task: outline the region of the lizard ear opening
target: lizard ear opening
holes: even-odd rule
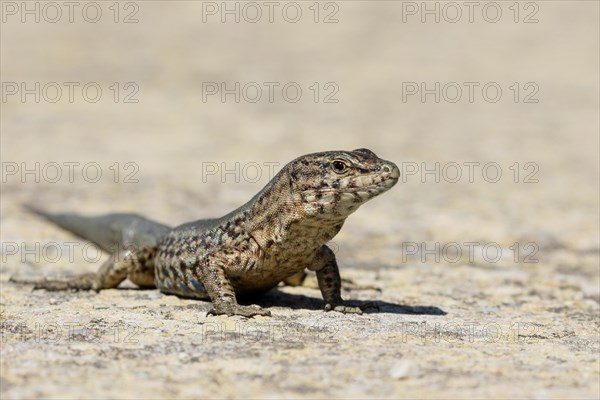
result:
[[[289,171],[289,169],[287,174],[288,176],[288,180],[289,184],[290,192],[293,196],[294,193],[294,185],[298,177],[297,176],[297,172],[295,171]]]

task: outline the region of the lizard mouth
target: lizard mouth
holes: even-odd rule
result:
[[[368,185],[360,186],[354,186],[354,185],[342,187],[329,187],[323,188],[317,191],[323,194],[336,193],[345,193],[368,192],[373,192],[380,193],[388,190],[396,184],[399,178],[393,177],[388,177],[376,183],[373,183]]]
[[[387,190],[394,186],[398,182],[398,177],[391,175],[382,178],[380,175],[369,175],[362,178],[363,179],[370,179],[371,183],[364,185],[358,185],[355,183],[351,183],[344,187],[332,188],[326,188],[334,191],[349,192],[356,192],[374,190]]]

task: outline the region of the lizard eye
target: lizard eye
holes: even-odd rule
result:
[[[336,160],[331,163],[334,172],[335,172],[339,174],[345,173],[348,167],[347,164],[341,161],[337,160]]]

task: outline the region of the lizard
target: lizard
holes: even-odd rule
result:
[[[60,290],[102,290],[116,287],[127,278],[139,287],[158,288],[161,292],[188,298],[210,300],[213,305],[207,315],[270,316],[270,311],[255,305],[242,305],[237,302],[238,296],[261,295],[282,282],[296,285],[302,282],[306,269],[315,271],[319,288],[325,303],[325,311],[338,311],[344,313],[362,313],[361,308],[348,306],[341,298],[341,279],[334,252],[326,244],[339,232],[348,216],[369,200],[387,191],[396,184],[400,175],[398,167],[392,162],[381,159],[365,148],[351,151],[327,151],[303,155],[286,164],[261,191],[245,204],[220,218],[198,220],[172,228],[136,214],[112,214],[90,217],[73,214],[53,214],[29,205],[31,211],[112,253],[110,257],[97,272],[62,278],[23,279],[11,278],[12,282],[35,285],[33,289]]]

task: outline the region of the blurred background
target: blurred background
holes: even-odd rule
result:
[[[103,209],[139,210],[173,223],[230,209],[259,189],[268,179],[224,187],[220,174],[203,180],[201,163],[276,162],[281,165],[302,154],[315,151],[366,147],[395,162],[428,163],[499,162],[506,178],[493,185],[477,178],[473,185],[464,179],[454,185],[438,185],[431,175],[424,185],[418,175],[386,196],[386,219],[400,230],[409,229],[405,219],[425,208],[430,229],[450,218],[444,208],[464,211],[468,219],[489,202],[490,218],[511,219],[506,229],[544,229],[568,241],[584,240],[594,232],[598,178],[598,42],[597,5],[593,2],[556,2],[490,6],[485,2],[473,7],[449,7],[444,3],[385,2],[281,3],[271,8],[260,3],[180,2],[87,3],[57,8],[38,1],[26,6],[3,2],[2,55],[2,159],[20,164],[16,175],[7,170],[3,211],[13,211],[19,200],[38,195],[59,199],[65,208],[92,211]],[[35,163],[59,162],[63,176],[56,184],[36,183],[34,175],[21,176],[21,167],[34,168]],[[539,185],[512,184],[510,165],[537,162]],[[133,173],[140,184],[116,184],[108,167],[119,161],[122,174]],[[93,185],[82,178],[86,162],[99,163],[105,176]],[[63,162],[80,162],[72,183],[67,180],[68,168]],[[556,219],[544,218],[543,209],[557,206]],[[451,224],[465,226],[469,222],[459,217]],[[123,168],[126,162],[135,163],[139,171]],[[487,100],[482,87],[492,84]],[[472,99],[464,82],[472,82]],[[253,103],[259,87],[262,97]],[[493,92],[500,87],[499,101]],[[457,102],[456,86],[462,91]]]
[[[58,209],[86,212],[137,211],[171,224],[224,213],[245,202],[269,180],[269,162],[276,170],[298,155],[316,151],[365,147],[400,165],[405,174],[398,187],[359,214],[364,219],[347,223],[358,231],[394,236],[401,241],[484,239],[509,244],[531,234],[538,241],[567,244],[583,249],[598,247],[598,5],[593,2],[497,3],[484,2],[468,6],[439,2],[288,2],[271,4],[235,2],[149,2],[79,3],[71,9],[34,1],[31,5],[3,2],[2,53],[2,134],[4,235],[19,235],[6,224],[20,215],[19,203],[34,200]],[[498,165],[503,176],[495,183],[484,179],[483,166],[490,162]],[[458,163],[462,177],[452,184],[456,169],[448,163]],[[475,163],[473,180],[467,163]],[[422,173],[437,168],[439,175]]]
[[[527,282],[546,276],[567,276],[579,297],[598,309],[599,157],[599,4],[591,1],[488,2],[405,2],[381,1],[213,2],[189,1],[76,2],[72,9],[61,3],[2,1],[1,74],[2,240],[6,242],[65,240],[70,236],[23,212],[20,204],[31,201],[51,210],[96,214],[115,211],[136,212],[170,225],[222,215],[250,199],[271,177],[265,163],[276,163],[275,171],[297,156],[322,150],[366,148],[399,165],[403,174],[398,185],[351,216],[335,242],[341,267],[383,271],[388,268],[437,279],[425,292],[470,296],[475,288],[494,291],[499,275],[482,274],[479,283],[464,287],[465,278],[475,272],[458,272],[447,265],[429,266],[416,257],[405,262],[402,243],[495,242],[505,250],[514,244],[535,243],[538,263],[524,267],[507,261],[505,266]],[[15,272],[43,274],[44,265],[23,265],[17,256],[10,256],[1,269],[3,283]],[[78,271],[87,268],[64,260],[51,268]],[[418,288],[395,288],[424,303]],[[452,182],[457,164],[462,177]],[[437,306],[447,310],[451,306],[438,299]],[[468,179],[469,165],[473,165],[473,179]],[[596,366],[581,376],[598,373]],[[259,180],[252,168],[259,164]],[[490,162],[494,169],[481,171]]]

